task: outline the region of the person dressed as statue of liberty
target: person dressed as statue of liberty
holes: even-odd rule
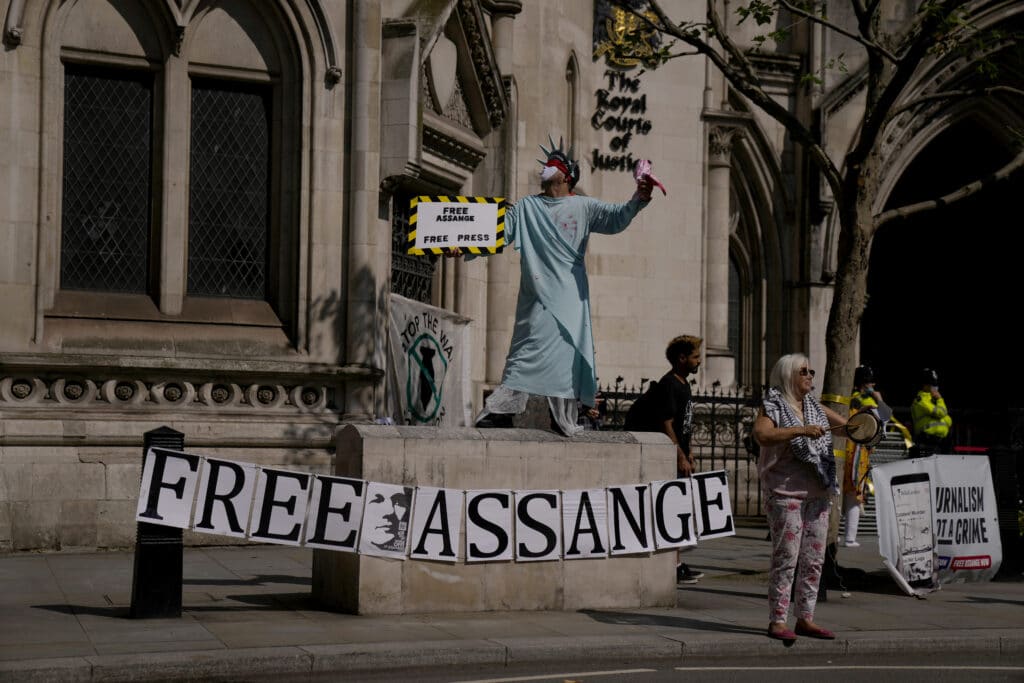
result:
[[[584,406],[594,406],[597,387],[588,279],[584,257],[592,234],[614,235],[626,229],[634,217],[650,202],[652,187],[657,181],[649,172],[649,161],[643,173],[637,172],[637,190],[630,200],[616,205],[574,193],[581,171],[571,148],[567,153],[549,137],[550,148],[540,147],[546,156],[540,172],[541,192],[521,199],[505,213],[505,238],[521,255],[521,275],[513,332],[501,383],[490,395],[475,422],[476,427],[513,427],[512,416],[524,412],[529,394],[547,397],[553,424],[565,436],[579,433],[577,401]]]

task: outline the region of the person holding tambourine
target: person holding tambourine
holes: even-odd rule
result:
[[[779,358],[771,372],[770,382],[751,433],[760,446],[757,468],[765,498],[764,505],[772,544],[768,592],[770,621],[766,636],[791,644],[799,636],[834,640],[834,633],[814,623],[814,613],[819,593],[833,495],[839,491],[831,431],[846,427],[847,419],[819,402],[812,392],[815,373],[804,353],[792,353]],[[787,624],[792,600],[796,619],[795,629],[790,630]]]
[[[844,547],[859,547],[857,536],[860,517],[865,500],[870,456],[874,449],[866,443],[860,443],[851,438],[847,440],[842,490],[842,513],[845,520]],[[876,391],[874,371],[869,365],[861,365],[854,370],[854,391],[850,400],[850,417],[863,412],[874,416],[878,422],[877,430],[871,421],[862,430],[875,430],[875,434],[871,436],[871,440],[880,439],[884,432],[884,425],[891,417],[892,411],[884,401],[880,392]],[[855,428],[864,418],[853,420]]]
[[[841,430],[851,440],[873,447],[881,438],[881,423],[870,411],[863,411],[848,419],[820,403],[813,393],[815,370],[810,368],[808,357],[800,352],[780,357],[771,371],[770,382],[751,433],[761,447],[757,467],[765,500],[764,504],[772,545],[768,589],[770,621],[767,636],[791,644],[799,636],[834,640],[835,633],[814,623],[814,612],[818,600],[833,496],[840,491],[831,433]],[[795,602],[796,627],[790,631],[787,625],[791,602]]]

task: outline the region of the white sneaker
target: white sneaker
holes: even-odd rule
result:
[[[848,541],[844,541],[844,547],[848,547],[853,548],[860,547],[859,543],[855,541],[851,541],[847,540]]]

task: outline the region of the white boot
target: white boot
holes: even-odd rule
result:
[[[859,547],[859,543],[856,540],[861,512],[861,506],[854,500],[854,504],[848,507],[846,511],[845,530],[845,547]]]

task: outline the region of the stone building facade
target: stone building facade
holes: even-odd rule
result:
[[[0,139],[7,151],[0,163],[0,311],[0,551],[122,547],[132,543],[143,433],[165,424],[182,433],[189,451],[261,464],[330,471],[336,425],[386,417],[389,299],[393,291],[470,318],[469,375],[474,408],[500,378],[513,318],[519,269],[515,252],[469,261],[407,256],[402,248],[411,196],[459,195],[515,198],[538,191],[538,145],[563,138],[578,151],[583,193],[622,202],[633,193],[630,161],[649,157],[667,187],[621,236],[595,236],[588,255],[599,378],[649,378],[663,372],[665,342],[684,331],[706,338],[702,384],[760,386],[777,356],[799,348],[821,359],[835,260],[835,230],[828,197],[804,155],[778,124],[744,102],[703,57],[679,58],[665,65],[610,66],[605,57],[595,59],[596,0],[383,0],[4,0],[0,87]],[[815,120],[832,150],[841,150],[855,131],[859,92],[856,78],[832,76],[816,89],[801,85],[800,74],[848,47],[801,28],[756,59],[774,96],[804,121]],[[997,99],[986,112],[948,111],[893,133],[892,184],[930,138],[970,114],[997,131],[1020,117]],[[701,20],[703,4],[676,0],[663,4],[677,20]],[[1021,12],[1014,3],[988,2],[985,21],[1003,21]],[[922,87],[967,67],[936,62],[921,78]],[[737,40],[751,41],[755,30],[731,25]],[[913,2],[892,3],[894,21]]]

